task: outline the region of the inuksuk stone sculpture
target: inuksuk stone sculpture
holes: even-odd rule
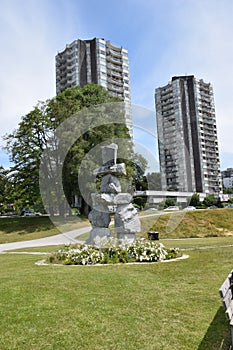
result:
[[[126,174],[126,168],[124,163],[117,163],[117,154],[118,146],[113,143],[102,147],[102,156],[103,162],[101,167],[94,170],[94,175],[100,175],[102,176],[100,188],[100,193],[92,193],[92,209],[89,215],[89,220],[92,224],[92,228],[89,239],[87,241],[88,244],[94,244],[97,238],[110,237],[110,231],[109,226],[111,219],[111,214],[114,214],[114,225],[116,234],[118,239],[122,240],[126,239],[132,242],[135,238],[137,232],[140,232],[141,228],[140,222],[136,210],[132,204],[132,195],[129,193],[121,193],[121,185],[118,177]]]

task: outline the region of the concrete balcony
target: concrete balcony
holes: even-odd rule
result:
[[[209,153],[206,153],[207,162],[209,161],[207,160],[212,160],[217,158],[216,154],[212,153],[213,154]]]
[[[73,57],[68,57],[70,58],[67,58],[66,62],[68,63],[72,63],[74,59]]]
[[[122,72],[122,66],[118,65],[115,65],[111,63],[107,62],[107,69],[113,70],[118,72]]]
[[[120,72],[114,71],[112,69],[111,74],[111,76],[114,77],[118,77],[122,78],[122,74],[118,73]]]
[[[123,93],[124,91],[124,89],[115,85],[111,84],[109,84],[107,85],[108,89],[109,89],[114,91]]]
[[[108,61],[114,64],[121,65],[122,65],[122,61],[119,59],[117,59],[111,56],[108,56],[106,57],[107,61]]]
[[[123,84],[122,80],[118,79],[114,79],[110,77],[108,77],[107,80],[108,83],[122,87],[123,85]]]
[[[122,100],[124,100],[123,94],[115,92],[116,91],[110,90],[109,91],[109,95],[113,97],[117,97]]]
[[[205,142],[205,146],[207,150],[207,148],[212,148],[212,149],[216,150],[216,146],[215,143],[211,142]]]
[[[207,113],[211,113],[212,114],[213,113],[214,115],[214,108],[209,106],[203,106],[202,104],[201,108],[203,113],[206,112]]]
[[[168,103],[170,104],[163,105],[162,110],[165,111],[172,109],[174,109],[174,105],[172,103]]]
[[[203,137],[203,141],[206,142],[206,140],[211,142],[211,140],[214,144],[217,139],[216,135],[214,135],[211,137],[206,135]]]
[[[121,58],[122,56],[122,55],[121,51],[116,51],[112,49],[108,48],[110,49],[107,49],[107,54],[109,54],[118,58]]]
[[[62,75],[64,76],[60,76],[60,83],[63,84],[65,83],[67,79],[66,80],[66,75]]]

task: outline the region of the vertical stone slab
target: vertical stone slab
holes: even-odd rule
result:
[[[102,146],[102,155],[103,165],[114,165],[116,164],[117,156],[118,145],[113,143],[107,146]]]

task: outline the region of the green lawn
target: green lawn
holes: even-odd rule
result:
[[[0,276],[1,282],[0,305],[1,309],[0,328],[0,350],[18,349],[49,350],[74,350],[81,349],[110,350],[166,350],[170,349],[181,350],[228,350],[230,343],[230,329],[222,308],[218,290],[232,268],[233,252],[231,237],[220,238],[192,239],[175,241],[171,240],[164,240],[168,246],[175,245],[193,249],[185,252],[190,255],[189,259],[173,262],[136,265],[116,265],[95,267],[69,266],[36,266],[35,262],[44,256],[0,254]]]
[[[229,350],[230,342],[230,329],[222,308],[218,290],[232,268],[233,254],[233,210],[219,210],[199,211],[185,214],[180,223],[172,232],[168,230],[170,214],[159,217],[153,217],[142,219],[143,232],[153,229],[160,232],[160,241],[168,247],[179,247],[189,254],[189,259],[173,262],[132,265],[116,265],[95,267],[71,266],[38,266],[34,264],[45,256],[4,254],[0,255],[0,308],[1,312],[0,323],[0,350],[22,350],[26,349],[41,350],[106,350],[220,350]],[[0,243],[44,237],[58,232],[48,217],[34,218],[0,219]],[[67,231],[87,224],[87,220],[78,222],[74,220],[64,222],[63,229]],[[51,251],[52,247],[28,248],[32,251]],[[170,239],[178,237],[199,237],[191,239]]]

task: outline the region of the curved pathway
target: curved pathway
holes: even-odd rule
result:
[[[31,240],[16,242],[1,244],[0,245],[0,254],[6,251],[24,248],[38,247],[47,246],[57,245],[68,244],[83,243],[83,241],[79,241],[75,238],[81,235],[90,231],[91,227],[91,225],[89,225],[85,226],[85,227],[64,233],[39,239]],[[152,216],[157,216],[163,214],[163,213],[159,212],[161,213],[156,213],[144,215],[139,216],[139,219]]]
[[[64,233],[39,239],[31,240],[16,242],[1,244],[0,245],[0,253],[2,253],[5,251],[23,248],[38,247],[55,245],[66,244],[72,243],[70,244],[79,243],[84,243],[75,239],[77,237],[85,233],[90,231],[91,226],[89,224],[88,226],[78,229]]]

